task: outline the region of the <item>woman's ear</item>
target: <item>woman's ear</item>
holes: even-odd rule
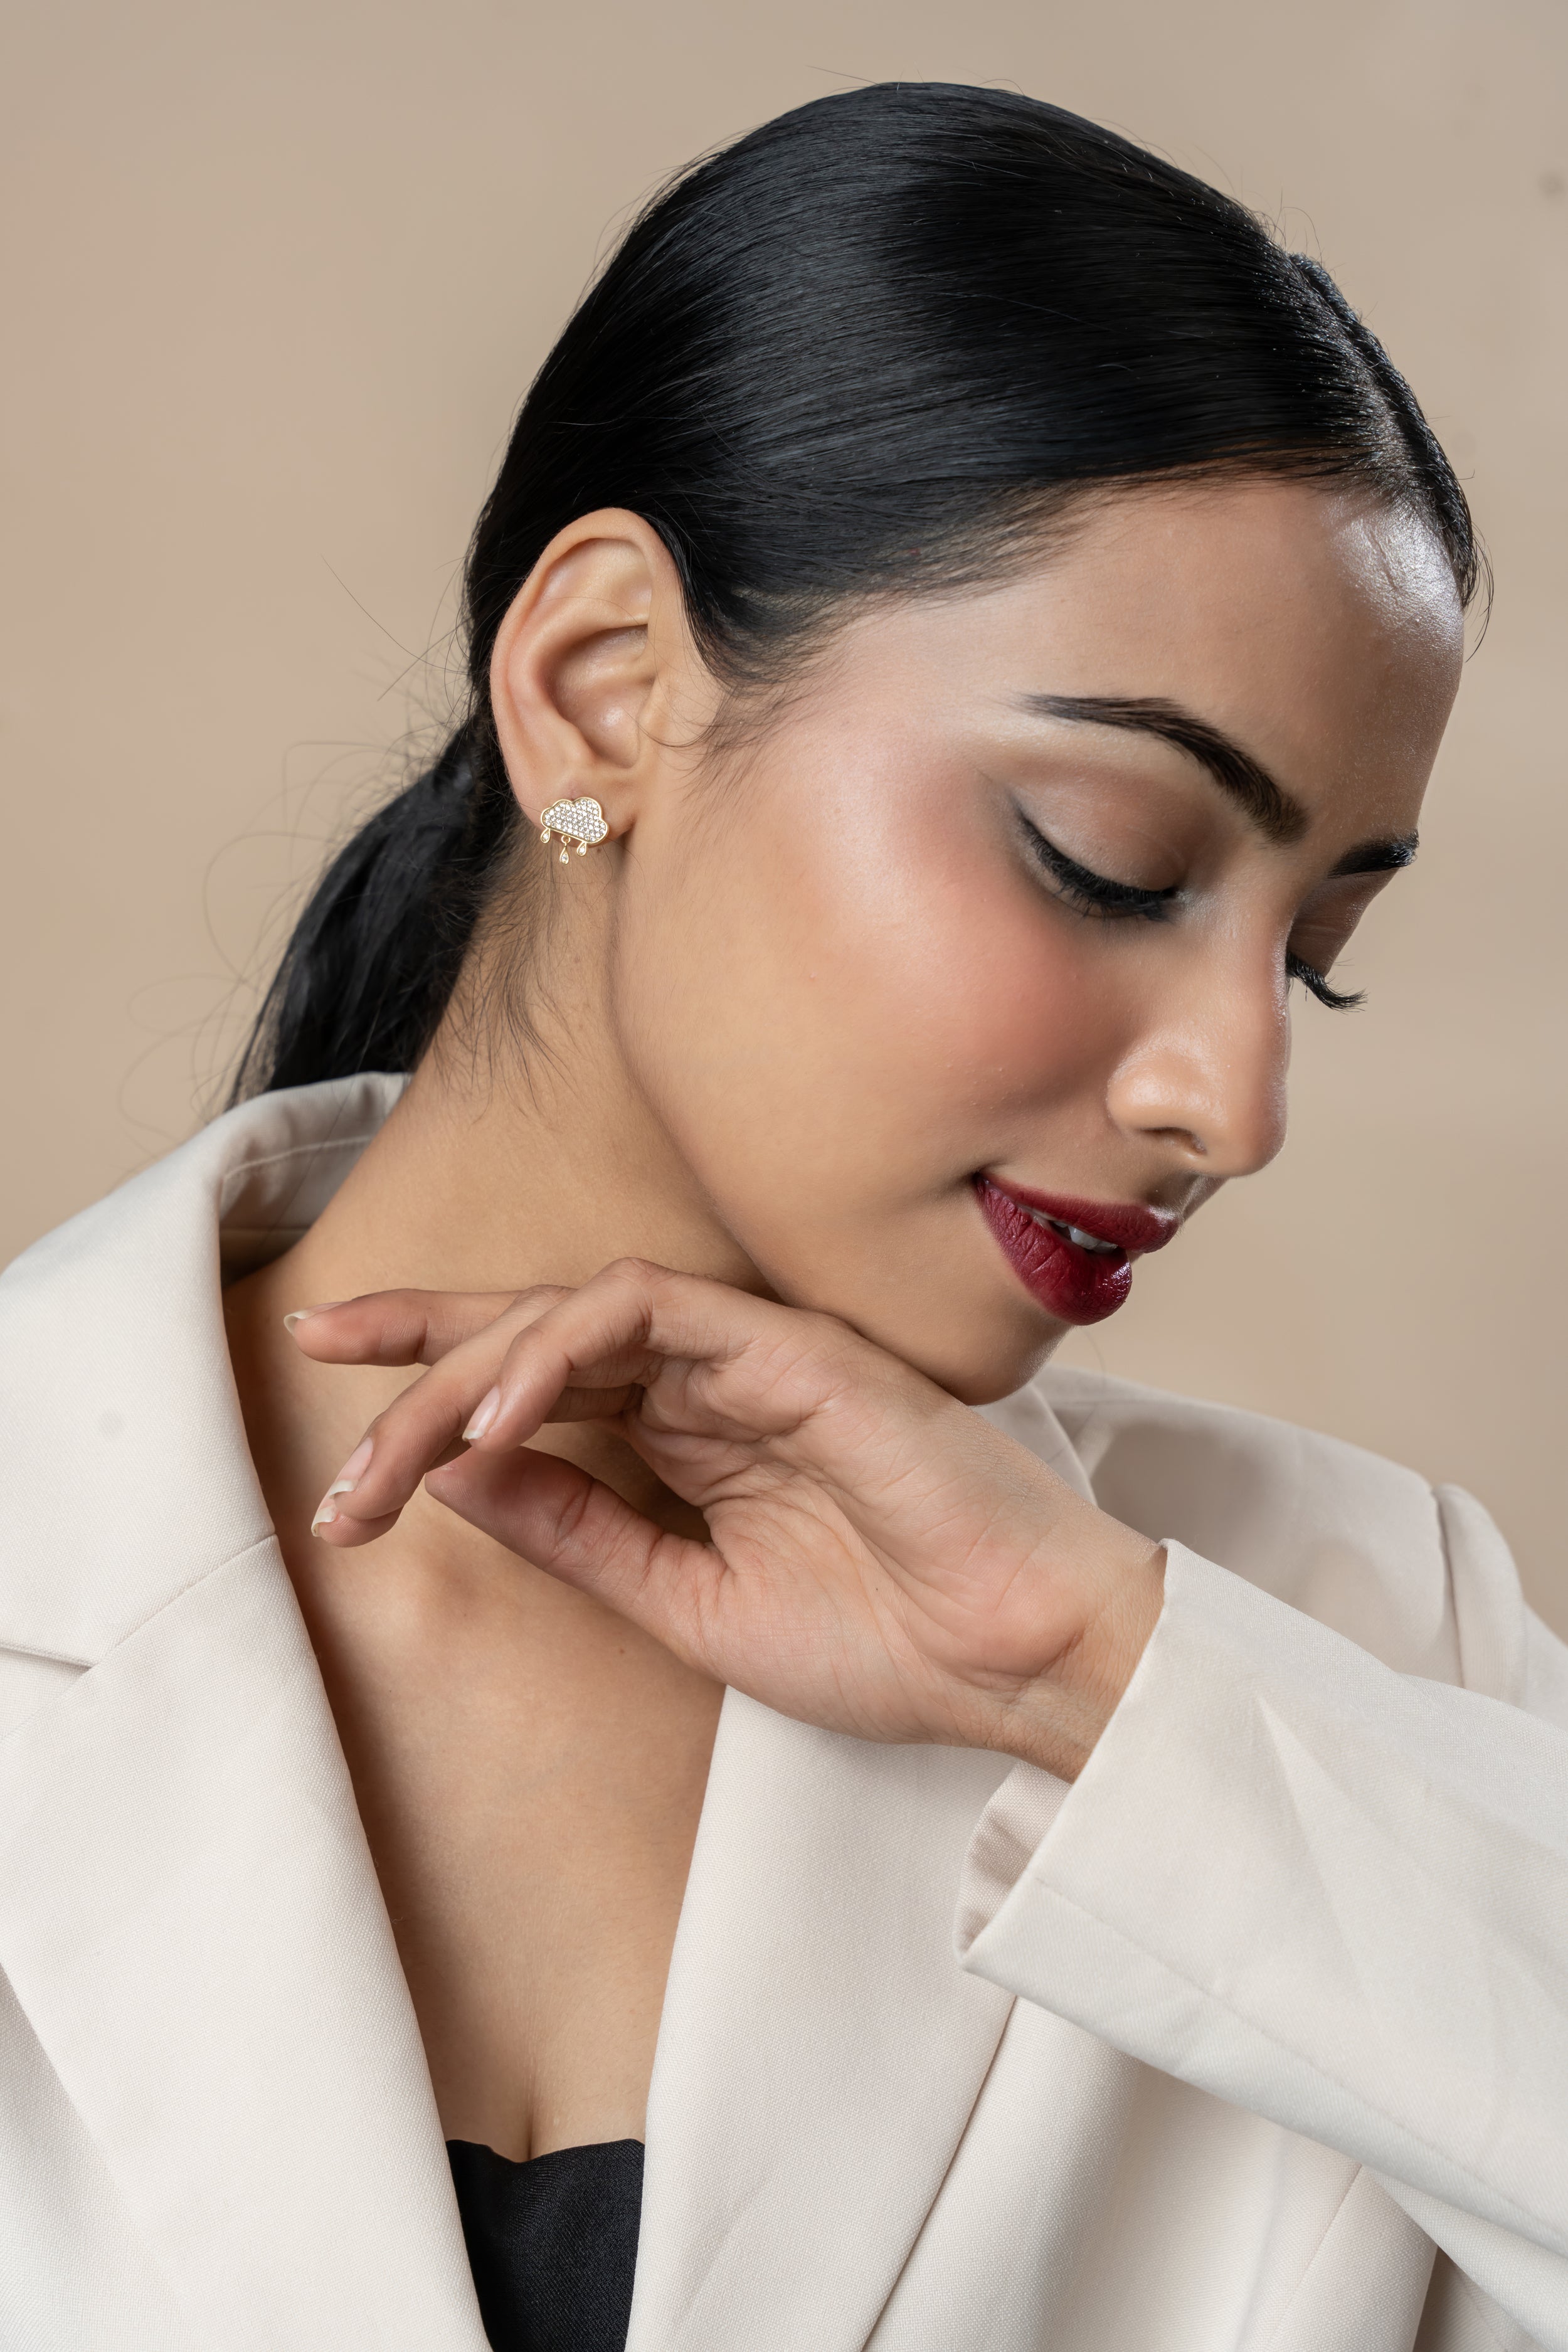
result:
[[[535,822],[551,802],[589,795],[600,801],[613,835],[628,829],[658,754],[666,750],[674,706],[689,701],[681,690],[700,669],[687,626],[679,577],[664,543],[642,519],[626,510],[605,509],[576,520],[551,542],[510,607],[498,634],[490,667],[490,692],[498,736],[515,794],[525,814]]]

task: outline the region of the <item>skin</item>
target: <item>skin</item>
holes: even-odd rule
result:
[[[444,1029],[383,1132],[299,1244],[227,1294],[230,1343],[252,1447],[333,1708],[423,2032],[445,2132],[517,2156],[641,2133],[659,2011],[723,1685],[856,1737],[988,1746],[1072,1778],[1110,1717],[1160,1614],[1162,1557],[964,1408],[1019,1387],[1063,1335],[1004,1258],[973,1197],[975,1171],[1065,1196],[1192,1213],[1224,1182],[1266,1165],[1284,1140],[1288,954],[1326,971],[1386,874],[1334,870],[1412,831],[1458,677],[1462,619],[1444,557],[1419,523],[1322,486],[1246,481],[1120,495],[998,585],[858,608],[773,701],[734,717],[693,646],[667,552],[637,516],[607,510],[563,532],[516,598],[496,646],[491,692],[508,773],[530,819],[558,797],[597,797],[611,840],[539,874],[523,963],[504,919],[479,941]],[[1226,733],[1290,795],[1297,822],[1266,830],[1190,753],[1146,732],[1038,713],[1037,696],[1164,698]],[[1178,891],[1163,921],[1108,919],[1072,902],[1030,846],[1024,816],[1073,861],[1121,882]],[[531,1034],[503,1015],[521,984]]]

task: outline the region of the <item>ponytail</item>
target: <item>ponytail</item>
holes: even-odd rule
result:
[[[516,818],[516,804],[494,758],[477,770],[467,726],[456,733],[436,762],[374,816],[331,860],[293,930],[240,1062],[231,1098],[361,1072],[411,1070],[426,1050],[450,997],[496,862]]]

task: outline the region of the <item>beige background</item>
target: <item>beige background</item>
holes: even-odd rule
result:
[[[1,639],[6,850],[0,883],[7,1122],[0,1194],[2,1258],[189,1131],[214,1097],[283,912],[337,828],[386,786],[390,749],[445,709],[450,582],[518,396],[625,208],[686,157],[791,104],[859,79],[901,77],[1009,82],[1120,126],[1284,221],[1293,242],[1321,252],[1410,375],[1469,484],[1500,578],[1495,621],[1471,668],[1429,813],[1426,852],[1352,958],[1373,1006],[1350,1019],[1301,1012],[1293,1139],[1278,1168],[1215,1205],[1179,1250],[1144,1270],[1127,1314],[1073,1349],[1115,1370],[1330,1428],[1480,1492],[1514,1540],[1537,1601],[1568,1633],[1562,1502],[1564,1097],[1560,1035],[1568,834],[1561,694],[1566,489],[1560,426],[1565,335],[1563,79],[1568,18],[1558,0],[805,0],[787,10],[716,0],[548,7],[506,0],[37,1],[12,13],[4,87],[7,238],[1,448],[7,520]]]

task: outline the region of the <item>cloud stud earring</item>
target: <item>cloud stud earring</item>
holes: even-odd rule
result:
[[[591,796],[554,802],[542,813],[540,839],[545,844],[551,843],[552,833],[561,838],[560,863],[568,863],[568,842],[574,839],[578,856],[586,856],[588,848],[605,840],[609,831],[601,804]]]

